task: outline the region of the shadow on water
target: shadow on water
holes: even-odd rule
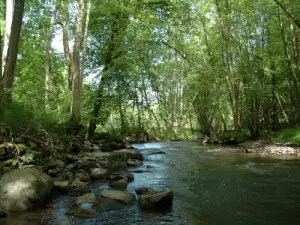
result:
[[[155,212],[142,212],[136,204],[104,212],[97,216],[88,219],[72,216],[68,212],[69,206],[74,203],[76,197],[62,196],[55,199],[56,208],[48,209],[31,213],[22,214],[0,220],[0,224],[27,224],[47,224],[74,225],[81,224],[88,225],[99,224],[103,225],[116,224],[120,225],[135,224],[139,225],[174,224],[198,224],[213,225],[217,224],[231,225],[235,224],[248,225],[285,225],[300,224],[299,212],[300,208],[300,159],[290,157],[283,159],[243,154],[241,149],[233,147],[211,146],[205,146],[196,141],[188,141],[184,142],[171,142],[139,144],[133,145],[143,153],[145,160],[142,166],[131,169],[135,176],[134,182],[130,183],[127,188],[129,192],[134,193],[134,188],[141,186],[146,186],[158,189],[170,188],[174,193],[174,200],[172,210],[163,214]],[[95,183],[91,188],[93,192],[98,194],[108,185]]]

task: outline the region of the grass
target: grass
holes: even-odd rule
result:
[[[279,131],[277,136],[276,139],[276,140],[285,142],[289,142],[300,143],[300,127],[297,127],[293,128],[287,128]]]

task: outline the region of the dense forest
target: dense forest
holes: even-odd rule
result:
[[[6,128],[33,127],[39,129],[58,124],[72,124],[72,128],[84,129],[86,139],[92,139],[96,132],[106,132],[123,137],[142,138],[159,137],[163,138],[180,137],[186,138],[192,135],[221,136],[228,131],[237,131],[253,138],[257,138],[300,123],[300,48],[299,44],[300,12],[300,2],[296,0],[242,0],[238,1],[224,0],[52,0],[6,0],[1,2],[0,10],[1,46],[0,84],[1,120],[2,133]]]

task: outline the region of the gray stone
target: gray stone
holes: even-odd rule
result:
[[[134,175],[131,173],[127,171],[119,171],[112,173],[109,177],[109,179],[113,181],[122,180],[130,181],[134,180]]]
[[[90,177],[88,173],[84,170],[81,169],[77,171],[76,170],[75,177],[76,178],[81,181],[84,182],[90,182]]]
[[[125,191],[115,190],[104,190],[101,195],[103,197],[111,199],[127,204],[129,204],[135,201],[135,197],[134,195],[130,193]]]
[[[119,189],[124,190],[126,190],[128,183],[128,181],[124,179],[120,180],[114,181],[109,181],[108,183],[111,188]]]
[[[137,194],[139,195],[147,192],[149,192],[149,189],[146,187],[137,187],[139,188],[135,188],[136,195]]]
[[[86,193],[90,191],[89,183],[87,182],[83,182],[77,179],[76,179],[71,183],[70,188],[71,190],[69,191],[73,193],[71,194],[75,194]]]
[[[127,162],[127,166],[139,166],[143,164],[144,163],[140,160],[136,159],[128,159]]]
[[[143,156],[140,151],[139,151],[132,149],[124,149],[122,150],[114,151],[113,154],[115,154],[124,155],[127,160],[130,159],[135,159],[143,161],[141,160],[143,160]]]
[[[93,168],[92,170],[91,168],[91,172],[90,175],[91,179],[96,180],[103,180],[107,178],[108,174],[108,170],[103,168]]]
[[[70,190],[69,181],[54,181],[54,187],[59,191],[64,193],[68,193]]]
[[[172,205],[173,195],[172,191],[162,191],[158,192],[151,191],[143,193],[140,195],[139,196],[139,204],[142,209],[154,209],[161,210],[170,208]]]
[[[89,193],[78,197],[76,203],[78,205],[80,205],[86,203],[96,203],[97,201],[97,196],[93,193]]]
[[[8,173],[3,176],[0,182],[0,209],[10,212],[23,212],[28,210],[34,207],[43,202],[44,199],[48,196],[52,189],[53,185],[53,181],[51,177],[40,170],[34,167],[24,169],[14,170]]]

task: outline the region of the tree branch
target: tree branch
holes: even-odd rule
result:
[[[275,2],[287,15],[296,25],[300,30],[300,21],[295,18],[278,0],[274,0]]]

